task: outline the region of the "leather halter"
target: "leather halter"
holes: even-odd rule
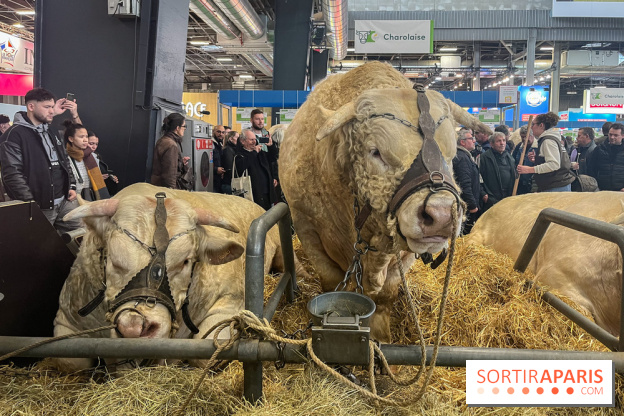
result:
[[[401,120],[392,114],[373,114],[368,118],[377,118],[381,117],[396,121],[422,134],[423,138],[423,144],[421,150],[404,176],[388,206],[388,213],[394,215],[403,203],[413,194],[423,188],[429,188],[430,192],[425,199],[424,203],[425,207],[431,195],[439,191],[449,191],[457,200],[459,204],[461,200],[454,179],[438,145],[434,138],[435,130],[447,117],[443,117],[435,123],[430,113],[430,104],[422,84],[415,84],[413,88],[417,91],[417,104],[420,114],[417,127],[405,120]],[[360,230],[372,212],[371,204],[366,203],[355,219],[355,228]],[[431,267],[436,268],[443,260],[446,253],[442,253]],[[401,232],[397,223],[397,230],[400,237],[405,238]]]
[[[154,246],[149,246],[138,239],[127,230],[117,226],[121,231],[134,241],[138,243],[149,252],[152,258],[149,264],[137,273],[112,301],[109,305],[109,312],[113,312],[124,303],[131,301],[143,302],[154,307],[156,303],[160,303],[168,309],[174,322],[176,318],[176,312],[175,303],[170,288],[165,259],[165,254],[170,242],[193,231],[193,229],[177,234],[170,239],[166,224],[167,215],[164,203],[165,193],[159,191],[156,195],[157,204],[154,216],[156,227],[154,234]],[[94,299],[78,311],[79,315],[84,317],[91,313],[104,299],[104,287]],[[182,306],[182,313],[185,324],[192,333],[198,333],[199,331],[192,321],[188,312],[188,294]],[[191,275],[191,280],[195,267],[195,262]]]
[[[458,198],[460,198],[455,183],[438,145],[434,138],[435,131],[438,126],[446,117],[441,118],[436,124],[430,114],[430,104],[422,84],[415,84],[414,88],[417,92],[417,103],[420,113],[417,127],[408,122],[397,118],[391,114],[372,114],[369,118],[385,117],[391,120],[395,120],[408,127],[418,130],[423,136],[423,147],[404,176],[388,206],[388,213],[394,214],[410,195],[425,187],[429,187],[433,193],[445,189]],[[372,212],[372,208],[369,203],[366,203],[355,220],[356,229],[361,229],[365,222]]]

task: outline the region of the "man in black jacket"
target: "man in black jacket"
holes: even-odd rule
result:
[[[53,93],[41,88],[29,90],[25,97],[27,111],[16,113],[13,125],[0,138],[0,163],[4,185],[10,198],[23,201],[35,201],[53,226],[61,233],[80,227],[79,221],[67,222],[61,221],[65,214],[77,207],[75,182],[65,148],[55,132],[56,128],[50,126],[54,116],[60,114],[69,109],[74,122],[80,123],[75,102],[62,99],[55,101]]]
[[[461,129],[457,141],[457,154],[452,162],[453,166],[455,179],[461,190],[461,197],[467,206],[467,216],[466,221],[463,225],[463,235],[468,234],[479,216],[479,204],[481,193],[480,181],[478,168],[470,152],[475,149],[475,140],[471,132],[466,129]]]
[[[588,127],[584,127],[579,129],[577,136],[577,147],[570,152],[570,156],[572,169],[577,171],[578,174],[587,175],[588,170],[587,163],[591,155],[597,146],[594,140],[594,132],[592,128]]]
[[[599,189],[605,191],[624,191],[624,145],[623,143],[624,125],[620,123],[615,123],[611,125],[609,132],[608,140],[597,146],[591,155],[588,162],[588,174],[597,180]]]
[[[271,164],[276,158],[277,148],[269,137],[266,152],[262,151],[262,147],[258,142],[255,134],[251,129],[243,130],[243,135],[239,140],[239,145],[237,148],[236,159],[235,163],[238,175],[242,175],[246,169],[251,179],[254,202],[267,210],[278,201],[275,189],[277,182],[273,177],[271,168]]]

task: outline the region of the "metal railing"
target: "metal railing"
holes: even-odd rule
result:
[[[551,223],[553,223],[603,239],[617,244],[624,261],[624,227],[552,208],[547,208],[541,211],[513,267],[520,272],[524,272],[528,266],[533,256]],[[544,300],[613,351],[624,351],[624,340],[622,336],[624,332],[624,304],[621,309],[620,320],[620,335],[618,339],[562,301],[555,295],[546,291],[541,294]],[[624,281],[622,287],[621,298],[624,302]]]
[[[293,301],[297,287],[291,229],[291,219],[288,206],[284,203],[279,203],[251,223],[247,239],[245,271],[245,308],[253,313],[261,319],[265,318],[270,321],[274,314],[280,300],[285,291],[288,303]],[[278,222],[284,265],[284,273],[276,289],[264,307],[264,268],[266,233]],[[262,362],[257,360],[257,341],[250,344],[243,352],[243,358],[256,356],[256,360],[243,360],[244,378],[244,397],[252,403],[262,398]]]

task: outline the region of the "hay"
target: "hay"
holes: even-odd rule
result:
[[[252,405],[241,400],[243,380],[241,363],[233,363],[221,373],[207,378],[184,414],[191,415],[400,415],[423,414],[427,415],[494,414],[517,415],[620,415],[624,390],[623,377],[616,376],[616,408],[467,408],[465,404],[465,369],[437,368],[425,397],[416,405],[406,408],[375,408],[352,389],[345,387],[313,366],[289,365],[278,371],[269,363],[265,364],[264,392],[266,400],[264,405]],[[596,351],[608,350],[542,301],[535,291],[527,289],[524,284],[526,277],[512,271],[513,263],[510,258],[483,247],[465,245],[459,240],[454,271],[450,286],[442,345]],[[200,370],[181,367],[163,367],[135,370],[117,378],[99,375],[99,379],[77,375],[59,377],[43,371],[46,365],[39,363],[40,373],[20,375],[0,368],[0,415],[171,415],[184,401],[200,375]],[[407,275],[411,293],[416,302],[425,339],[432,344],[446,264],[433,271],[418,261]],[[281,303],[272,323],[275,328],[291,333],[307,326],[309,319],[305,309],[307,301],[322,291],[312,268],[297,243],[296,250],[303,264],[313,277],[300,283],[301,297],[293,304]],[[404,295],[401,291],[392,319],[392,331],[395,343],[414,344],[417,338]],[[398,388],[384,377],[378,377],[380,392],[398,397],[415,396],[419,386]],[[267,276],[265,296],[277,285],[278,278]],[[403,377],[414,373],[415,368],[405,367],[400,369]]]

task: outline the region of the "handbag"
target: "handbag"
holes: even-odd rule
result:
[[[231,187],[233,195],[240,196],[253,202],[254,201],[253,196],[251,178],[249,175],[247,170],[244,171],[242,176],[237,176],[237,172],[235,164],[236,155],[233,162]]]
[[[194,176],[191,168],[189,167],[185,173],[180,176],[176,179],[176,184],[178,189],[189,191],[193,191],[194,189]]]

